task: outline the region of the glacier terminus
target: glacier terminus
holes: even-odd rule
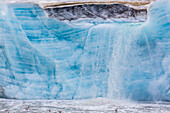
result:
[[[108,19],[104,20],[100,18],[79,19],[74,21],[62,21],[55,18],[50,18],[46,11],[37,5],[32,3],[1,3],[0,6],[0,97],[14,99],[70,99],[87,99],[101,97],[112,99],[130,99],[132,100],[151,101],[155,100],[170,101],[170,6],[170,1],[156,1],[150,4],[146,21],[131,22],[129,21],[119,21],[116,19]]]

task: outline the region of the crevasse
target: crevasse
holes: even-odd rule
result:
[[[170,14],[169,1],[158,1],[152,3],[149,9],[148,21],[141,23],[132,23],[112,21],[113,22],[98,22],[92,19],[81,21],[64,22],[47,17],[46,13],[38,6],[30,3],[0,4],[0,81],[1,97],[24,99],[80,99],[102,97],[117,99],[125,99],[129,98],[133,100],[165,100],[170,101],[170,20]]]

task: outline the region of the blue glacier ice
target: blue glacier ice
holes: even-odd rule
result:
[[[166,1],[158,1],[152,3],[148,10],[149,12],[148,19],[146,22],[138,23],[116,22],[118,21],[107,22],[103,21],[99,22],[94,19],[68,22],[69,21],[61,21],[48,17],[44,10],[38,6],[30,3],[0,4],[0,97],[23,99],[81,99],[101,97],[116,99],[148,100],[163,100],[170,101],[170,6],[170,1]]]

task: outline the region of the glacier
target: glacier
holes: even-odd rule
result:
[[[0,3],[0,86],[0,97],[19,99],[82,99],[102,97],[114,99],[150,100],[161,100],[170,101],[170,14],[169,1],[156,1],[151,4],[148,10],[149,12],[147,21],[134,23],[114,20],[111,21],[107,20],[101,21],[97,19],[88,19],[73,21],[60,21],[53,18],[49,18],[45,11],[37,5],[30,3],[12,3],[14,4],[4,3]]]

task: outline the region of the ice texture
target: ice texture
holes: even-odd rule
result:
[[[7,98],[28,99],[80,99],[101,97],[121,99],[128,98],[135,100],[165,100],[170,101],[170,10],[170,1],[160,1],[152,3],[149,9],[148,21],[141,23],[133,23],[117,21],[102,21],[95,19],[80,20],[71,22],[67,21],[64,22],[48,17],[44,10],[34,4],[30,3],[0,4],[0,78],[1,94],[5,95]]]

